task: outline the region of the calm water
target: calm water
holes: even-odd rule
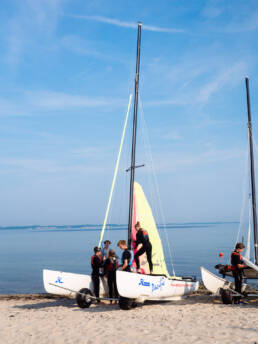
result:
[[[43,268],[79,273],[90,273],[90,259],[93,247],[98,244],[100,226],[86,226],[38,227],[0,228],[0,294],[44,292],[42,280],[42,272]],[[169,241],[172,252],[174,268],[177,275],[195,275],[200,278],[200,268],[201,264],[215,273],[214,265],[219,262],[218,254],[221,250],[225,255],[224,263],[227,259],[235,240],[238,227],[238,223],[190,223],[188,224],[172,224],[167,226],[167,241],[165,231],[160,229],[161,237],[169,270],[171,271],[171,262],[169,258],[167,243]],[[104,238],[109,239],[116,244],[119,239],[126,239],[126,231],[125,226],[111,225]],[[121,251],[113,245],[120,257]]]

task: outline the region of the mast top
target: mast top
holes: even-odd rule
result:
[[[140,21],[138,21],[138,26],[142,26],[142,22]]]

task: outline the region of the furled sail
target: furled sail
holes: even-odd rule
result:
[[[134,199],[133,210],[132,233],[132,241],[134,242],[136,239],[136,234],[135,225],[138,220],[142,228],[148,231],[149,238],[152,245],[152,254],[153,270],[153,274],[163,274],[169,276],[166,265],[163,250],[162,244],[160,238],[152,213],[151,209],[142,189],[141,185],[134,181]],[[149,267],[145,253],[144,255],[140,256],[140,265],[142,272],[148,274],[149,272]]]

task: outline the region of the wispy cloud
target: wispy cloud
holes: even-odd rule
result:
[[[37,91],[23,90],[25,91],[15,93],[12,98],[4,99],[0,99],[0,116],[35,116],[45,114],[53,115],[59,112],[65,112],[73,110],[74,115],[75,113],[88,108],[98,108],[111,109],[122,107],[124,107],[127,101],[121,98],[99,97],[93,97],[86,94],[74,94],[67,92],[50,91],[50,90]]]
[[[224,87],[229,84],[233,85],[240,82],[240,81],[246,73],[247,67],[245,63],[243,62],[238,62],[233,65],[229,68],[226,69],[219,74],[215,76],[213,80],[207,83],[200,89],[199,94],[197,97],[197,102],[202,103],[202,104],[207,102],[212,95],[219,91]]]
[[[54,110],[61,110],[70,108],[86,108],[110,106],[118,105],[118,106],[122,105],[121,99],[116,99],[96,97],[90,97],[86,95],[72,94],[61,92],[45,91],[40,92],[27,92],[27,98],[29,102],[33,105],[38,108]]]
[[[126,64],[128,62],[124,59],[120,59],[119,57],[98,51],[95,47],[92,47],[92,43],[87,40],[82,39],[80,36],[71,34],[69,35],[65,35],[60,41],[60,45],[61,47],[66,49],[66,50],[79,55],[91,56],[95,59],[103,60],[105,61],[118,62],[122,64]]]
[[[87,20],[99,22],[112,25],[126,28],[130,28],[134,29],[138,27],[136,22],[122,21],[118,19],[110,18],[102,16],[97,16],[79,15],[71,14],[65,16],[70,17],[77,19]],[[164,33],[185,33],[185,30],[176,28],[166,28],[150,25],[142,24],[144,25],[142,25],[145,30]]]
[[[38,45],[45,41],[49,44],[49,38],[55,30],[58,20],[58,18],[62,10],[63,0],[39,0],[35,1],[31,0],[26,0],[21,3],[17,2],[16,10],[11,17],[7,19],[5,30],[5,60],[14,70],[18,66],[22,58],[26,53],[28,47]]]
[[[70,152],[73,157],[81,159],[82,158],[90,158],[94,157],[99,154],[100,154],[101,150],[102,152],[106,149],[104,147],[100,148],[95,146],[89,147],[90,146],[86,147],[73,149],[70,150]]]
[[[52,174],[50,175],[59,174],[63,176],[66,173],[86,174],[89,173],[99,173],[110,172],[113,168],[107,164],[104,164],[101,162],[96,163],[96,162],[90,164],[86,162],[84,163],[71,163],[70,160],[66,162],[61,160],[54,159],[35,158],[23,157],[25,158],[17,157],[0,157],[0,174],[15,174],[19,173],[27,176],[33,174],[37,174],[38,176],[46,174]]]
[[[206,105],[214,95],[224,90],[225,87],[232,88],[239,84],[243,80],[243,76],[247,74],[248,70],[248,64],[242,61],[237,61],[230,65],[226,65],[225,61],[205,61],[202,66],[202,59],[197,66],[184,61],[176,65],[171,67],[168,65],[159,68],[151,66],[153,78],[157,75],[164,75],[166,82],[166,88],[170,84],[170,88],[174,90],[171,97],[166,97],[159,95],[158,99],[153,99],[145,101],[144,105],[150,107],[154,107],[174,105],[185,106],[193,105],[202,106]],[[164,69],[168,72],[166,74]]]
[[[183,139],[182,135],[177,132],[179,131],[173,130],[175,131],[170,131],[164,130],[166,131],[159,131],[161,130],[157,131],[157,135],[163,140],[168,141],[181,141]]]
[[[236,160],[243,160],[245,155],[244,150],[230,149],[221,150],[217,149],[209,149],[200,153],[182,154],[168,154],[167,151],[165,155],[159,154],[158,158],[159,164],[157,168],[158,172],[168,173],[174,171],[178,171],[185,168],[206,166],[209,164],[214,164],[215,166],[219,163]]]
[[[254,31],[258,29],[258,11],[253,11],[250,16],[246,16],[244,15],[239,17],[239,16],[233,20],[227,25],[225,26],[225,30],[223,30],[224,32],[229,33],[238,33],[245,32]]]
[[[223,7],[223,3],[218,3],[217,1],[211,0],[212,1],[207,1],[207,2],[204,7],[202,11],[201,10],[201,15],[206,18],[209,19],[213,19],[217,17],[222,14],[224,8]]]

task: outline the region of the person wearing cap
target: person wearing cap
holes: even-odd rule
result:
[[[94,246],[94,254],[91,258],[92,274],[91,273],[94,289],[94,293],[97,299],[98,304],[100,301],[99,297],[100,281],[100,275],[101,277],[100,268],[104,267],[103,266],[103,261],[101,256],[101,252],[100,248],[96,246],[95,248]]]
[[[106,240],[105,239],[104,244],[101,249],[101,251],[102,259],[105,260],[108,258],[108,254],[109,246],[111,245],[111,241],[110,240]]]
[[[245,248],[245,245],[242,243],[237,243],[235,247],[235,249],[231,254],[231,266],[232,272],[235,282],[235,291],[241,294],[242,292],[243,269],[247,267],[247,266],[243,264],[243,259],[241,254]],[[241,297],[235,297],[233,302],[237,304],[241,302],[240,301]]]
[[[118,298],[118,292],[116,282],[116,271],[119,265],[118,262],[118,258],[116,255],[115,250],[111,249],[109,252],[108,257],[105,261],[104,264],[104,273],[107,277],[108,284],[109,290],[109,298],[112,299],[114,294],[114,298]],[[110,304],[112,304],[112,300],[110,300]]]

